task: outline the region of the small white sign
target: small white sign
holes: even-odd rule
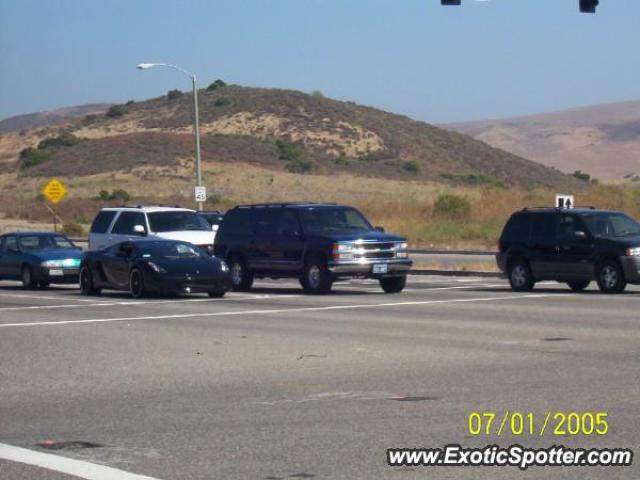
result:
[[[195,189],[195,201],[198,202],[205,202],[207,197],[206,192],[206,187],[204,186],[196,186]]]
[[[575,200],[573,195],[565,194],[557,194],[556,197],[556,207],[558,208],[562,208],[569,209],[574,208],[575,204]]]

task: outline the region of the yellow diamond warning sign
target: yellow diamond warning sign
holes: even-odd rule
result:
[[[67,188],[61,181],[56,178],[52,178],[44,187],[42,190],[42,193],[51,203],[56,204],[65,196],[67,192]]]

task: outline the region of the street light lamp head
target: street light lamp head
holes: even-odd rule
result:
[[[150,68],[154,66],[154,64],[150,63],[141,63],[137,65],[137,68],[141,70],[145,70]]]

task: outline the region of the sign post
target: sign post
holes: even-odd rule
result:
[[[58,179],[54,177],[44,186],[41,192],[46,199],[54,205],[57,205],[64,197],[68,191],[65,185]],[[49,205],[45,204],[46,208],[52,213],[53,219],[54,231],[57,231],[57,221],[59,217]]]
[[[207,197],[206,192],[206,187],[204,186],[196,186],[195,189],[195,201],[199,203],[205,202]]]
[[[575,200],[573,195],[567,194],[556,194],[556,208],[565,209],[570,209],[574,208],[575,204]]]

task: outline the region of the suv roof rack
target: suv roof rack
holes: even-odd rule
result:
[[[245,208],[264,207],[268,208],[269,207],[284,207],[291,206],[314,205],[338,205],[333,202],[276,202],[274,203],[263,203],[255,204],[239,205],[235,208]]]
[[[124,204],[117,207],[110,207],[113,208],[137,208],[156,207],[177,208],[184,208],[179,205],[156,204],[150,204],[128,205]]]
[[[559,211],[587,209],[590,210],[597,210],[598,208],[594,206],[575,206],[571,208],[553,207],[528,207],[522,208],[521,212],[522,211],[543,210],[550,210]]]

